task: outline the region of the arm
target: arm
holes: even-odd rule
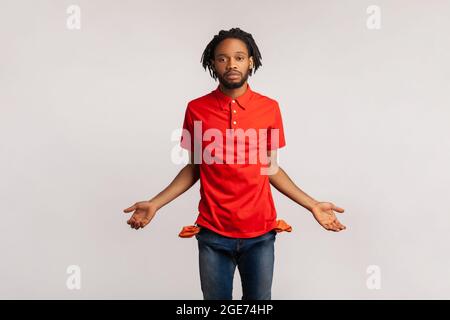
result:
[[[199,165],[192,162],[193,156],[191,151],[189,154],[189,163],[184,167],[180,171],[170,184],[165,189],[149,200],[138,202],[123,211],[127,213],[135,211],[132,216],[127,222],[131,227],[137,230],[146,226],[153,218],[156,213],[156,211],[182,194],[193,186],[199,178]]]
[[[340,231],[347,228],[339,222],[334,213],[333,210],[343,214],[344,209],[340,208],[329,202],[319,202],[304,192],[292,181],[284,170],[278,165],[277,158],[277,150],[267,151],[270,159],[271,171],[273,174],[269,175],[269,181],[278,191],[305,208],[311,212],[316,220],[327,230]]]
[[[153,203],[158,211],[162,207],[176,198],[192,187],[196,183],[199,178],[199,165],[192,162],[193,156],[192,152],[189,153],[189,163],[184,167],[180,171],[170,184],[163,190],[155,196],[148,201]]]
[[[270,184],[275,187],[278,191],[306,209],[312,212],[312,208],[320,201],[314,199],[299,188],[290,178],[282,168],[278,166],[277,173],[269,176]]]

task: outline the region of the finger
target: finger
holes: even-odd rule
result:
[[[346,226],[342,225],[339,221],[337,225],[339,229],[339,231],[346,229],[345,228],[345,227]]]
[[[335,232],[339,230],[337,228],[333,226],[329,226],[328,231],[332,231]]]
[[[137,205],[135,203],[134,205],[123,210],[124,213],[128,213],[133,211],[137,209]]]
[[[336,224],[341,228],[345,228],[345,227],[337,218],[336,220]]]
[[[144,219],[142,222],[142,227],[145,227],[150,221],[150,219]]]
[[[337,222],[338,227],[342,230],[343,229],[345,229],[345,226],[343,225],[338,221]]]
[[[343,213],[345,210],[343,208],[336,206],[333,204],[333,208],[331,208],[335,211],[340,212],[338,213]]]
[[[332,226],[338,231],[340,230],[342,225],[341,224],[337,218],[334,218],[332,221]]]
[[[338,225],[334,222],[332,223],[331,224],[331,229],[334,231],[339,231],[339,229]]]
[[[327,223],[331,226],[335,226],[335,224],[337,220],[334,216],[333,218],[330,218]]]

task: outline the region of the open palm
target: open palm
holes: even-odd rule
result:
[[[312,208],[312,212],[314,217],[320,225],[326,229],[326,230],[338,232],[342,230],[346,229],[346,227],[340,223],[335,214],[335,211],[343,214],[344,209],[336,206],[330,202],[319,202]]]
[[[132,206],[123,210],[125,214],[134,211],[131,217],[127,222],[131,227],[137,230],[146,226],[153,218],[156,213],[157,209],[151,202],[147,201],[142,201],[136,203]]]

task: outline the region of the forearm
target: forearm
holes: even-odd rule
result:
[[[155,204],[156,208],[159,209],[179,196],[192,187],[196,182],[199,178],[199,169],[198,165],[192,164],[187,164],[177,175],[169,185],[163,190],[149,201]]]
[[[312,208],[318,201],[314,199],[303,191],[293,182],[282,168],[278,166],[278,171],[274,174],[269,176],[270,183],[280,192],[292,200],[305,208],[311,212]]]

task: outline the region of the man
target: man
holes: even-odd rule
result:
[[[181,146],[189,151],[190,161],[164,190],[150,200],[138,202],[123,211],[127,213],[134,212],[127,224],[137,230],[146,226],[159,209],[186,191],[200,179],[200,192],[199,213],[196,223],[200,230],[195,236],[198,240],[200,279],[204,299],[232,299],[232,289],[234,273],[237,265],[241,277],[243,293],[242,299],[263,300],[271,299],[271,291],[274,261],[274,245],[277,223],[270,185],[292,200],[310,211],[319,224],[327,230],[338,232],[347,228],[336,219],[334,211],[341,213],[345,211],[332,203],[317,201],[298,188],[276,161],[277,149],[286,145],[281,114],[277,101],[253,91],[247,82],[249,76],[261,66],[261,55],[252,35],[238,28],[233,28],[227,31],[223,30],[211,40],[203,52],[202,63],[214,79],[219,79],[219,86],[212,92],[189,102],[185,114]],[[251,152],[261,155],[261,149],[268,159],[256,159],[251,157]],[[242,139],[244,129],[247,135]],[[234,148],[235,137],[238,146]],[[266,129],[271,131],[264,135]],[[254,144],[255,139],[260,144]]]

